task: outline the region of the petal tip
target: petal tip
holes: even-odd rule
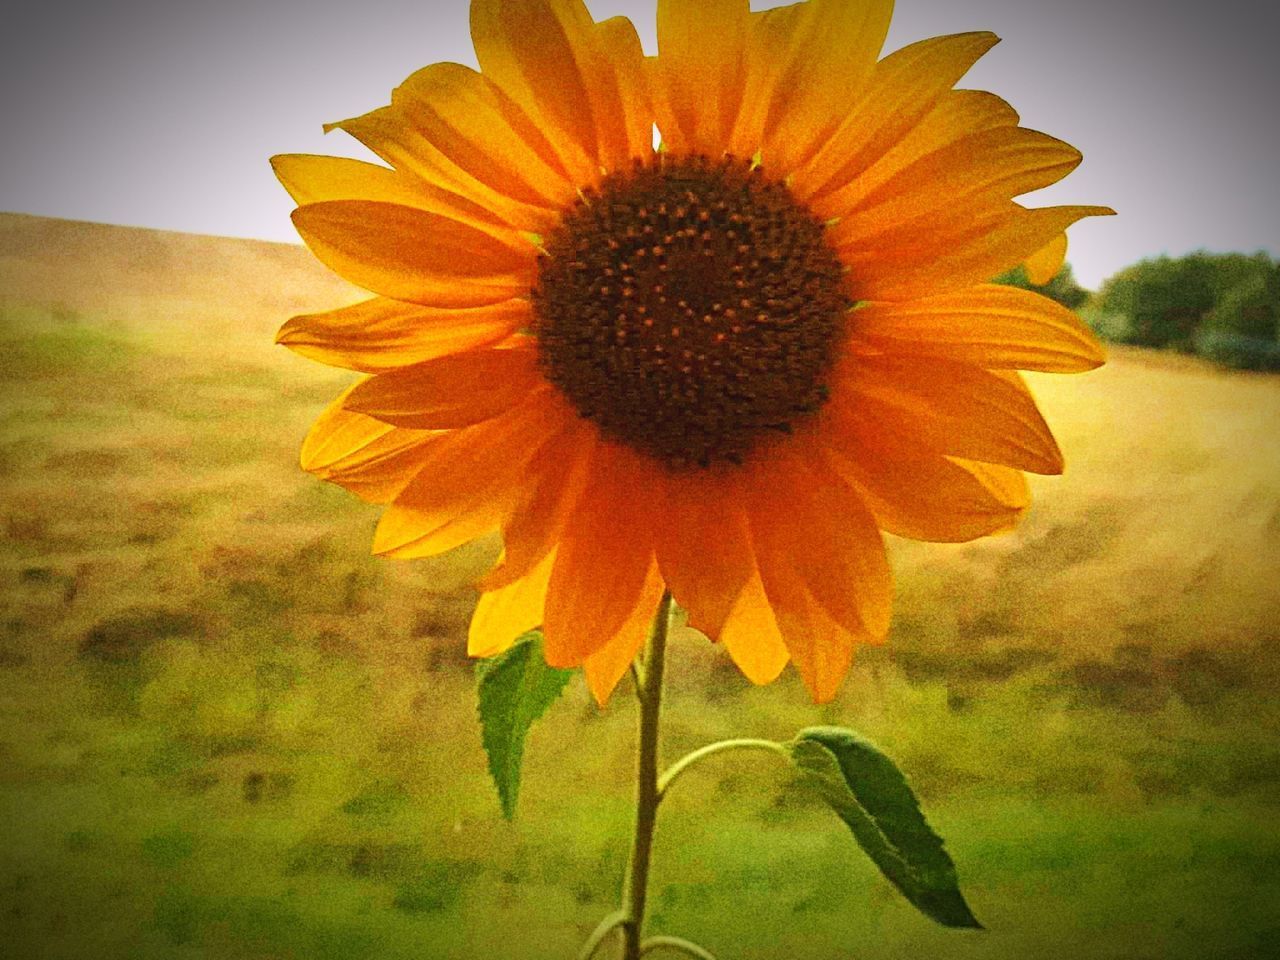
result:
[[[297,343],[300,338],[300,330],[296,320],[299,318],[292,318],[280,327],[275,336],[274,340],[274,344],[292,348]]]

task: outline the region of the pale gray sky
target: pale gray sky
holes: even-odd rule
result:
[[[236,236],[294,240],[288,199],[269,173],[267,157],[280,151],[364,155],[344,134],[321,135],[320,125],[385,104],[392,87],[419,66],[444,59],[473,64],[465,0],[110,0],[94,5],[50,0],[19,5],[8,14],[0,48],[0,210]],[[988,28],[1004,38],[961,85],[999,92],[1022,112],[1024,123],[1063,138],[1084,150],[1085,164],[1063,183],[1038,195],[1045,202],[1104,203],[1121,214],[1073,228],[1071,260],[1087,286],[1142,256],[1209,249],[1280,252],[1280,122],[1273,102],[1280,87],[1280,44],[1274,5],[1253,0],[1058,0],[899,0],[888,49],[935,34]],[[653,51],[653,0],[587,0],[596,17],[627,13]]]

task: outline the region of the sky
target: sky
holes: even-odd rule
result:
[[[473,65],[465,0],[219,0],[104,0],[98,4],[48,0],[18,6],[8,14],[0,48],[0,210],[219,235],[297,241],[289,217],[292,204],[271,175],[266,158],[278,152],[307,152],[369,157],[343,133],[322,134],[320,125],[384,105],[394,85],[422,65],[447,59]],[[1027,202],[1110,204],[1120,216],[1083,222],[1072,229],[1070,261],[1087,287],[1141,257],[1200,249],[1280,252],[1280,111],[1272,103],[1280,86],[1280,15],[1258,0],[899,0],[886,52],[927,36],[986,28],[1004,39],[960,85],[997,92],[1019,109],[1025,124],[1079,146],[1086,160],[1073,175]],[[632,17],[649,52],[654,52],[654,0],[587,0],[597,19],[621,13]]]

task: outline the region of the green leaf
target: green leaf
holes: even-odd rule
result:
[[[923,913],[944,926],[982,929],[959,890],[955,867],[940,837],[930,828],[906,779],[894,762],[868,741],[852,731],[834,727],[814,727],[802,731],[787,746],[804,782],[820,794],[851,830],[856,840],[887,878]]]
[[[509,820],[513,818],[518,795],[525,740],[531,726],[559,696],[572,676],[574,671],[551,668],[544,662],[541,632],[533,631],[521,636],[507,651],[477,664],[478,714],[482,729],[482,741],[488,757],[490,771],[497,789],[504,816]]]

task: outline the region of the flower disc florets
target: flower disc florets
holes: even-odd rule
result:
[[[533,300],[540,360],[546,375],[581,413],[610,437],[676,468],[741,460],[763,434],[791,429],[796,420],[817,410],[828,394],[823,381],[835,358],[845,314],[852,305],[841,286],[842,266],[825,239],[823,223],[794,199],[784,184],[768,179],[760,168],[732,157],[715,163],[702,157],[671,158],[660,154],[652,163],[608,177],[569,211],[554,234],[546,238]]]

